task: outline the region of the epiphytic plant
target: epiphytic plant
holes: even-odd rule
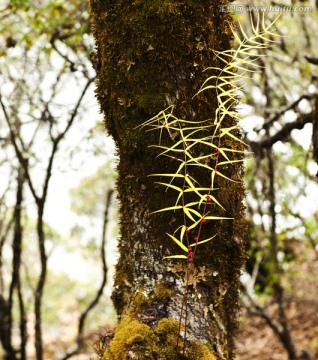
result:
[[[178,226],[172,234],[167,234],[171,240],[179,246],[182,252],[181,254],[168,255],[164,259],[183,259],[187,261],[187,266],[184,297],[180,316],[179,329],[180,333],[183,314],[185,311],[184,329],[185,327],[183,354],[185,351],[188,287],[190,275],[194,268],[194,261],[198,246],[211,241],[219,234],[206,238],[202,238],[202,227],[207,221],[232,220],[228,217],[213,214],[211,205],[219,207],[223,210],[222,201],[216,185],[216,176],[222,177],[232,182],[238,181],[227,176],[223,168],[244,161],[244,151],[222,145],[227,136],[233,142],[243,143],[240,137],[239,115],[236,110],[238,92],[242,87],[241,82],[248,78],[248,73],[258,71],[257,59],[263,55],[263,51],[275,43],[276,34],[271,30],[277,18],[267,26],[264,16],[258,16],[254,23],[251,16],[252,35],[248,36],[239,23],[240,36],[232,27],[233,37],[237,44],[236,49],[232,49],[221,52],[214,50],[216,61],[222,65],[218,67],[211,67],[207,69],[212,71],[213,75],[207,78],[195,96],[203,92],[213,91],[217,99],[217,107],[212,119],[192,121],[178,118],[174,114],[174,105],[170,106],[140,126],[148,131],[160,131],[159,145],[151,145],[161,150],[158,156],[166,156],[177,163],[175,172],[163,174],[152,174],[152,176],[170,179],[166,181],[161,181],[156,183],[176,192],[175,206],[159,209],[154,213],[169,211],[183,211],[183,223]],[[208,187],[201,186],[199,179],[193,176],[193,167],[209,173],[210,183]],[[161,145],[161,138],[164,131],[168,133],[171,143],[170,147]],[[229,117],[235,121],[236,125],[228,127],[224,125]]]

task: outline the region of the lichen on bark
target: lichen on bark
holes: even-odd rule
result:
[[[121,322],[105,356],[129,356],[129,346],[116,347],[114,342],[120,342],[122,332],[134,325],[142,332],[139,339],[146,354],[152,351],[150,339],[158,337],[158,330],[164,321],[178,322],[184,294],[184,265],[163,260],[164,256],[177,253],[177,247],[165,236],[183,222],[182,214],[167,212],[150,215],[154,210],[174,205],[175,199],[162,188],[157,186],[150,174],[176,172],[175,163],[167,158],[157,157],[156,151],[148,146],[158,144],[158,134],[140,131],[135,128],[173,103],[177,117],[196,121],[212,119],[217,107],[216,95],[213,91],[193,97],[205,79],[204,68],[223,65],[214,55],[213,50],[222,51],[230,48],[232,18],[228,13],[220,12],[218,7],[226,1],[187,0],[183,1],[161,0],[141,0],[129,1],[91,0],[92,23],[97,49],[95,65],[98,80],[96,94],[105,117],[106,128],[115,140],[119,156],[117,189],[120,206],[119,214],[120,218],[119,260],[116,269],[113,301]],[[196,269],[205,269],[189,287],[187,359],[210,359],[200,355],[201,349],[208,349],[211,359],[234,359],[234,338],[237,321],[240,270],[245,260],[245,226],[243,205],[244,189],[242,182],[242,166],[236,163],[225,170],[225,175],[239,182],[231,182],[223,178],[216,179],[224,210],[214,207],[215,215],[233,217],[233,221],[208,222],[204,229],[204,235],[218,234],[217,238],[199,249],[196,258]],[[236,150],[243,150],[243,144],[222,138],[221,145]],[[202,185],[209,186],[210,176],[199,172]],[[223,122],[229,127],[236,124],[235,119],[227,118]],[[170,138],[163,134],[161,141],[163,145],[169,145]],[[155,354],[153,359],[170,359]],[[197,350],[197,357],[192,356]]]

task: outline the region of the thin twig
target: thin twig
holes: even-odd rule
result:
[[[108,269],[106,261],[106,248],[105,250],[106,242],[106,238],[107,226],[109,218],[109,210],[111,205],[112,197],[114,190],[110,189],[106,194],[104,215],[103,217],[102,238],[100,250],[100,254],[102,265],[102,281],[100,286],[94,298],[87,307],[81,314],[79,320],[78,327],[78,331],[76,343],[76,348],[66,353],[60,360],[66,360],[77,354],[80,350],[82,346],[83,340],[82,338],[86,319],[91,310],[97,305],[103,293],[105,286],[107,282],[107,277]]]

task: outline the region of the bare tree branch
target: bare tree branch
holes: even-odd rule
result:
[[[261,153],[263,149],[267,149],[272,147],[276,142],[280,141],[284,141],[290,134],[292,130],[297,129],[301,129],[308,123],[312,123],[314,115],[314,112],[305,114],[301,114],[296,121],[285,124],[282,129],[278,131],[275,135],[266,137],[266,138],[258,142],[256,141],[249,141],[249,144],[255,153]]]
[[[11,142],[15,150],[16,155],[20,163],[24,170],[27,181],[31,192],[33,197],[34,197],[36,203],[39,204],[40,199],[37,194],[33,185],[33,183],[29,173],[28,165],[28,161],[23,155],[16,141],[16,135],[13,130],[9,115],[6,110],[6,108],[2,100],[2,97],[0,93],[0,102],[4,115],[6,121],[9,129]]]
[[[102,267],[103,275],[101,284],[97,292],[95,297],[87,307],[81,314],[79,319],[77,341],[76,347],[74,350],[70,351],[63,356],[60,360],[66,360],[70,358],[78,353],[82,345],[82,337],[84,329],[85,322],[87,317],[89,313],[98,303],[102,294],[107,281],[107,275],[108,269],[107,269],[105,248],[106,242],[106,234],[108,219],[109,207],[110,209],[112,194],[113,196],[114,190],[112,189],[107,192],[106,199],[104,214],[103,219],[102,240],[100,250],[101,259],[102,263]]]
[[[286,107],[282,110],[277,113],[262,126],[263,129],[266,129],[275,122],[288,111],[296,108],[301,101],[305,99],[306,100],[312,100],[315,96],[315,94],[304,94],[301,96],[295,101]]]
[[[296,360],[296,351],[293,339],[292,338],[285,309],[284,300],[284,290],[281,281],[281,269],[278,258],[278,244],[276,220],[277,215],[275,209],[276,203],[275,180],[275,167],[271,149],[267,149],[268,169],[269,185],[268,198],[270,202],[269,207],[269,214],[271,219],[270,232],[270,251],[272,264],[274,273],[272,274],[274,295],[278,308],[279,322],[281,326],[280,338],[288,354],[290,360]]]
[[[88,80],[73,110],[65,128],[57,137],[53,138],[53,144],[48,164],[45,175],[45,178],[43,186],[42,195],[38,204],[38,215],[37,224],[38,242],[41,264],[41,271],[35,293],[35,343],[37,360],[43,360],[42,328],[42,315],[41,313],[43,292],[46,278],[47,268],[47,256],[45,248],[45,237],[43,219],[45,203],[47,198],[48,188],[52,173],[54,159],[57,152],[59,143],[65,136],[71,127],[77,115],[83,99],[89,87],[94,80],[94,78]]]
[[[72,126],[77,115],[85,95],[89,87],[93,82],[95,78],[89,78],[79,97],[63,131],[59,133],[56,137],[51,136],[53,143],[46,170],[41,196],[38,196],[35,190],[29,170],[28,160],[23,156],[23,152],[20,148],[24,149],[25,147],[21,138],[19,138],[21,145],[20,147],[16,141],[17,135],[14,130],[8,113],[0,95],[0,102],[10,133],[10,139],[20,164],[24,171],[28,184],[37,206],[37,225],[38,245],[40,257],[41,268],[38,282],[36,286],[35,293],[34,309],[35,313],[35,337],[36,359],[43,360],[42,328],[42,315],[41,313],[43,292],[46,280],[47,266],[47,256],[45,248],[45,237],[43,215],[44,217],[44,210],[47,197],[49,184],[52,174],[54,160],[60,143]]]
[[[316,65],[318,65],[318,58],[315,58],[305,55],[305,59],[310,63]]]

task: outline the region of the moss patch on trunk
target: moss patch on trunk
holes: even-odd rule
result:
[[[157,327],[153,329],[147,325],[140,322],[135,318],[128,314],[121,322],[116,330],[115,335],[108,348],[104,353],[102,360],[113,360],[142,359],[157,360],[161,359],[170,360],[179,360],[183,359],[194,360],[215,360],[217,359],[208,346],[197,341],[187,341],[187,349],[184,355],[182,353],[183,340],[179,339],[178,347],[177,348],[178,336],[178,322],[174,320],[166,318],[160,320]]]

